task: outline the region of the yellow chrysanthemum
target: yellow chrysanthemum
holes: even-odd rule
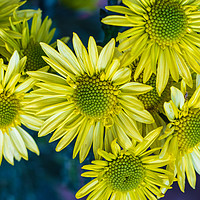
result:
[[[31,76],[44,82],[35,85],[41,88],[31,93],[32,96],[36,95],[36,99],[31,104],[32,109],[39,106],[40,110],[37,115],[49,117],[44,124],[39,132],[39,136],[44,136],[56,130],[50,140],[51,142],[62,137],[56,148],[57,152],[64,148],[77,136],[73,154],[74,158],[80,150],[80,161],[82,162],[86,157],[93,143],[94,156],[98,159],[97,149],[104,148],[109,149],[110,143],[115,137],[119,138],[120,144],[126,148],[132,145],[131,139],[135,139],[140,142],[143,139],[137,129],[135,120],[145,123],[152,123],[153,119],[149,112],[144,109],[143,105],[135,96],[149,91],[153,88],[140,83],[130,82],[131,76],[131,70],[128,68],[121,68],[119,59],[114,56],[115,46],[114,38],[103,48],[98,52],[97,46],[93,37],[90,37],[88,45],[88,52],[76,34],[73,35],[73,44],[76,55],[62,42],[58,40],[58,47],[59,53],[47,44],[42,43],[42,48],[49,58],[43,57],[46,62],[56,71],[62,76],[41,72],[26,72]]]
[[[42,42],[49,44],[51,41],[53,37],[55,32],[55,28],[51,29],[52,20],[47,17],[46,17],[42,23],[41,15],[41,11],[39,9],[34,15],[32,19],[31,26],[29,29],[28,20],[24,18],[23,22],[19,23],[15,25],[11,22],[11,31],[13,31],[17,36],[16,38],[11,35],[2,29],[0,29],[0,37],[2,40],[3,44],[1,44],[1,49],[0,47],[1,53],[2,55],[9,60],[14,50],[18,51],[21,57],[25,56],[27,57],[27,61],[25,66],[23,70],[23,74],[27,71],[34,71],[42,68],[46,66],[46,64],[42,58],[45,54],[41,47],[39,43]],[[67,42],[69,38],[63,38],[64,41]],[[52,44],[53,47],[56,47],[56,44]]]
[[[158,128],[147,135],[144,139],[144,141],[131,148],[127,150],[121,150],[120,146],[116,143],[116,139],[111,143],[112,153],[101,150],[97,152],[106,160],[94,160],[91,165],[86,165],[81,168],[91,171],[83,172],[82,176],[87,177],[94,177],[94,179],[87,184],[77,192],[76,197],[78,199],[88,195],[87,199],[94,200],[94,199],[109,200],[139,200],[137,199],[144,200],[150,199],[155,200],[164,196],[161,191],[161,187],[166,189],[170,188],[169,183],[169,177],[173,177],[173,173],[171,173],[163,168],[167,164],[170,162],[170,158],[160,159],[158,155],[152,155],[158,148],[146,151],[158,136],[160,134],[161,128]]]
[[[185,183],[185,172],[189,183],[194,189],[196,184],[196,176],[195,171],[200,175],[200,88],[199,81],[197,81],[198,86],[196,90],[189,100],[187,98],[187,94],[183,86],[182,92],[178,89],[174,87],[171,88],[171,94],[172,100],[169,102],[164,104],[165,111],[170,123],[168,124],[164,135],[159,138],[162,139],[166,138],[166,141],[161,151],[160,158],[164,157],[167,154],[174,154],[176,158],[175,167],[171,165],[172,170],[175,170],[175,174],[177,174],[178,182],[180,188],[184,193]]]
[[[26,56],[20,60],[18,53],[15,51],[9,62],[8,66],[4,65],[2,58],[0,61],[0,164],[1,164],[3,156],[10,164],[14,165],[14,158],[19,161],[22,158],[28,160],[28,154],[27,149],[39,155],[39,151],[34,139],[21,127],[21,123],[30,129],[38,131],[41,126],[43,121],[37,118],[33,115],[29,114],[29,110],[26,108],[26,104],[28,104],[28,100],[26,97],[26,92],[30,90],[35,82],[34,78],[30,78],[23,82],[19,84],[20,74],[21,68],[23,68],[26,61]]]
[[[137,79],[140,73],[144,70],[144,76],[149,78],[149,72],[157,73],[156,81],[156,85],[159,95],[162,93],[168,81],[169,73],[175,81],[179,81],[179,74],[191,88],[192,86],[192,79],[189,68],[200,74],[200,70],[198,62],[200,61],[200,47],[199,43],[200,37],[198,33],[200,29],[200,24],[199,20],[200,16],[200,12],[198,9],[200,4],[198,0],[188,0],[184,1],[180,0],[134,0],[136,1],[128,0],[121,0],[128,7],[120,6],[107,6],[106,9],[107,9],[124,15],[114,15],[108,16],[102,20],[103,23],[111,25],[133,27],[118,35],[117,40],[123,39],[120,43],[118,47],[120,51],[127,51],[126,65],[130,63],[140,56],[142,56],[137,68],[133,79]]]

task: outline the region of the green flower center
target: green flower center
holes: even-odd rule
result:
[[[171,0],[157,0],[152,6],[149,10],[148,15],[148,19],[146,25],[146,32],[149,33],[150,38],[155,41],[161,46],[165,47],[166,45],[168,46],[178,42],[181,38],[185,35],[187,26],[187,18],[185,14],[184,10],[181,5],[177,1]]]
[[[0,128],[5,128],[13,123],[16,118],[17,114],[18,114],[19,106],[19,100],[13,95],[9,95],[11,96],[4,94],[6,93],[1,93],[0,96]]]
[[[122,191],[130,191],[138,187],[138,186],[142,181],[144,177],[145,173],[144,168],[140,159],[139,158],[132,155],[125,155],[125,154],[110,162],[109,163],[108,170],[104,173],[104,178],[107,179],[113,190]]]
[[[90,77],[86,75],[78,79],[76,83],[77,87],[74,93],[74,100],[82,113],[89,117],[96,118],[98,118],[105,117],[113,112],[117,104],[117,95],[118,91],[116,87],[112,85],[109,81],[101,81],[99,76],[96,76]]]
[[[162,93],[161,96],[159,96],[156,90],[156,75],[154,74],[153,73],[149,80],[144,84],[149,85],[153,87],[153,89],[146,93],[141,95],[138,95],[137,98],[143,103],[146,110],[151,111],[160,111],[160,109],[163,109],[163,103],[170,100],[170,93],[171,79],[169,80],[167,85],[165,89]],[[143,83],[143,73],[141,73],[136,81],[136,82]],[[133,79],[135,69],[133,65],[132,74],[132,81],[134,81],[134,77]]]
[[[45,54],[41,47],[39,43],[30,42],[28,45],[28,46],[24,51],[24,56],[28,56],[27,57],[26,65],[24,70],[27,71],[35,71],[47,65],[43,59],[42,60],[42,56],[45,56]]]
[[[181,150],[186,150],[191,148],[198,144],[200,141],[200,110],[189,110],[187,116],[183,116],[179,119],[174,122],[175,126],[175,131],[173,132],[177,135],[178,141],[178,146],[180,149]]]

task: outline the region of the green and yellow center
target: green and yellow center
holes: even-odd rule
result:
[[[76,82],[77,88],[76,88],[73,96],[76,103],[80,111],[85,115],[92,118],[100,118],[105,117],[114,112],[115,107],[116,107],[118,102],[117,99],[118,89],[114,86],[108,81],[101,81],[100,76],[96,76],[90,77],[86,75],[85,76],[78,78]]]
[[[47,65],[43,59],[42,56],[45,56],[45,54],[41,47],[39,43],[29,42],[28,46],[27,47],[24,51],[24,56],[28,56],[27,57],[26,65],[24,70],[27,71],[35,71]]]
[[[0,129],[2,128],[6,128],[6,127],[11,125],[15,120],[18,114],[19,108],[20,108],[19,101],[15,96],[16,95],[9,95],[5,93],[1,93],[0,96]]]
[[[146,32],[149,33],[150,38],[155,41],[161,46],[163,47],[167,46],[171,46],[174,43],[176,43],[185,35],[187,26],[187,18],[183,8],[178,1],[170,0],[157,0],[152,6],[151,8],[147,9],[148,10],[147,15],[148,15],[148,19],[146,25]]]
[[[125,155],[125,154],[115,159],[117,160],[110,161],[108,166],[108,170],[105,172],[104,177],[108,182],[112,189],[118,191],[130,191],[138,187],[143,180],[145,174],[145,170],[141,161],[138,157],[131,155]]]
[[[184,151],[189,149],[193,147],[199,143],[200,141],[200,111],[199,109],[195,110],[197,109],[193,110],[189,110],[187,116],[183,116],[179,119],[174,122],[175,126],[175,129],[174,134],[177,135],[179,149]]]
[[[149,80],[144,84],[149,85],[153,87],[153,89],[146,93],[141,95],[138,95],[137,98],[143,103],[146,110],[151,111],[158,111],[163,108],[163,103],[170,100],[170,93],[171,79],[169,80],[167,85],[165,89],[162,93],[160,97],[158,93],[157,94],[156,85],[156,75],[154,74],[153,73]],[[143,73],[141,73],[136,81],[136,82],[143,83]],[[132,81],[134,81],[134,77],[133,79],[135,69],[133,65],[132,70]]]

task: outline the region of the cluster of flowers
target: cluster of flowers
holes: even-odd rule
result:
[[[39,155],[39,150],[34,140],[21,125],[38,132],[39,137],[52,133],[50,141],[60,140],[55,151],[61,151],[75,139],[76,140],[73,152],[74,159],[79,152],[80,163],[85,160],[92,146],[95,160],[89,165],[82,166],[87,170],[82,176],[95,178],[77,192],[76,197],[81,198],[88,195],[87,199],[116,200],[136,200],[157,199],[163,197],[174,181],[178,181],[180,189],[184,192],[185,184],[185,173],[191,187],[195,188],[196,180],[196,172],[200,174],[200,38],[200,21],[199,0],[122,0],[119,5],[107,6],[106,9],[117,14],[107,16],[101,22],[110,25],[128,27],[125,31],[118,34],[117,39],[112,39],[103,47],[97,46],[93,36],[89,38],[87,50],[75,32],[72,39],[74,52],[66,44],[69,38],[63,38],[50,45],[55,30],[51,28],[51,20],[47,18],[42,22],[40,10],[18,10],[23,3],[19,0],[0,0],[0,52],[1,56],[0,63],[0,165],[3,158],[13,165],[15,158],[18,162],[21,158],[28,160],[27,149]]]

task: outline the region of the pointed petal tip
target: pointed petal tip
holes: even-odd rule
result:
[[[39,150],[35,152],[37,156],[40,156],[40,151]]]
[[[46,43],[42,42],[38,43],[42,46],[47,44]]]
[[[14,166],[14,159],[12,162],[7,160],[7,162],[13,166]]]
[[[80,39],[77,33],[73,32],[73,39],[76,38]]]
[[[58,147],[56,147],[55,150],[56,152],[60,152],[62,149]],[[50,142],[50,141],[49,140],[49,142]]]
[[[160,98],[162,94],[162,93],[164,90],[164,88],[161,88],[157,87],[156,89],[159,96]]]
[[[60,46],[58,45],[64,43],[60,40],[59,39],[55,40],[57,41],[57,46]]]
[[[163,127],[164,126],[161,126],[156,129],[155,130],[160,133],[162,131]]]
[[[73,32],[73,35],[77,35],[76,32]]]
[[[52,137],[51,137],[48,142],[51,143],[54,141]]]
[[[93,36],[91,36],[90,35],[89,40],[95,40]]]
[[[82,163],[84,163],[82,162],[86,159],[82,158],[79,158],[80,165]]]
[[[43,137],[44,135],[40,132],[38,132],[38,137]]]

